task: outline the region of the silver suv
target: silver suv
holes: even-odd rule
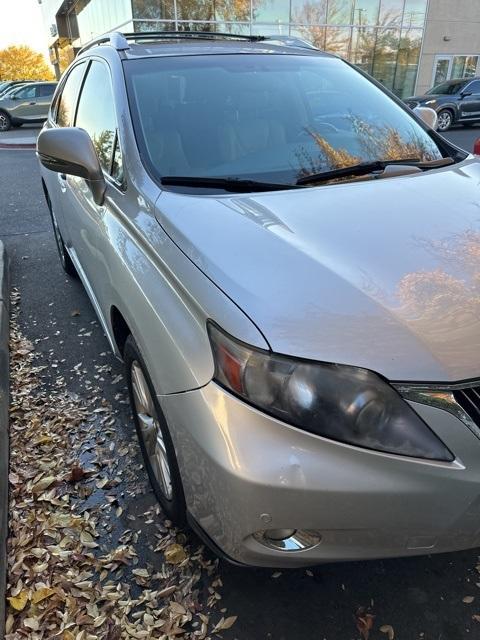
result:
[[[0,98],[0,131],[6,131],[13,127],[17,127],[27,123],[43,123],[47,118],[50,105],[53,96],[57,85],[55,82],[30,82],[19,87],[7,91],[5,95]]]
[[[447,142],[391,93],[349,64],[298,41],[199,33],[117,34],[102,37],[83,49],[62,78],[37,146],[43,182],[63,269],[82,280],[115,354],[125,362],[134,419],[151,484],[167,516],[181,524],[187,521],[216,551],[239,563],[272,566],[306,565],[324,561],[421,554],[472,547],[479,544],[480,492],[480,162]]]

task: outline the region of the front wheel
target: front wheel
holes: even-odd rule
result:
[[[8,131],[11,127],[12,125],[11,120],[9,116],[6,112],[2,111],[0,113],[0,131]]]
[[[438,113],[437,129],[442,132],[446,131],[452,126],[453,122],[453,117],[452,113],[448,110],[443,110]]]
[[[165,514],[177,525],[182,526],[186,523],[186,510],[184,494],[174,447],[164,415],[159,405],[153,385],[135,340],[131,335],[127,338],[124,350],[124,359],[126,367],[127,381],[133,415],[142,454],[151,485],[158,500]]]

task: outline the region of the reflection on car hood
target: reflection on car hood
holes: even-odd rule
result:
[[[248,314],[263,332],[273,351],[323,361],[351,364],[375,370],[392,380],[451,381],[480,377],[480,162],[471,158],[461,164],[415,176],[334,185],[302,190],[253,195],[196,197],[163,192],[157,203],[157,218],[181,249]]]

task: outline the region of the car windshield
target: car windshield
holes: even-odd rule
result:
[[[452,95],[460,92],[466,83],[464,79],[459,81],[450,81],[444,82],[430,89],[427,93],[429,95]]]
[[[412,159],[426,161],[440,159],[442,154],[435,142],[407,111],[361,74],[339,59],[318,55],[239,54],[144,58],[124,61],[129,98],[137,140],[141,155],[155,177],[171,176],[223,177],[291,184],[306,176],[370,161]]]

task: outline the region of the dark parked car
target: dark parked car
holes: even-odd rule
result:
[[[480,122],[480,78],[463,78],[446,81],[428,90],[424,95],[406,98],[405,102],[412,108],[419,106],[426,106],[435,110],[438,115],[437,130],[446,132],[453,124],[458,123],[469,126]]]

